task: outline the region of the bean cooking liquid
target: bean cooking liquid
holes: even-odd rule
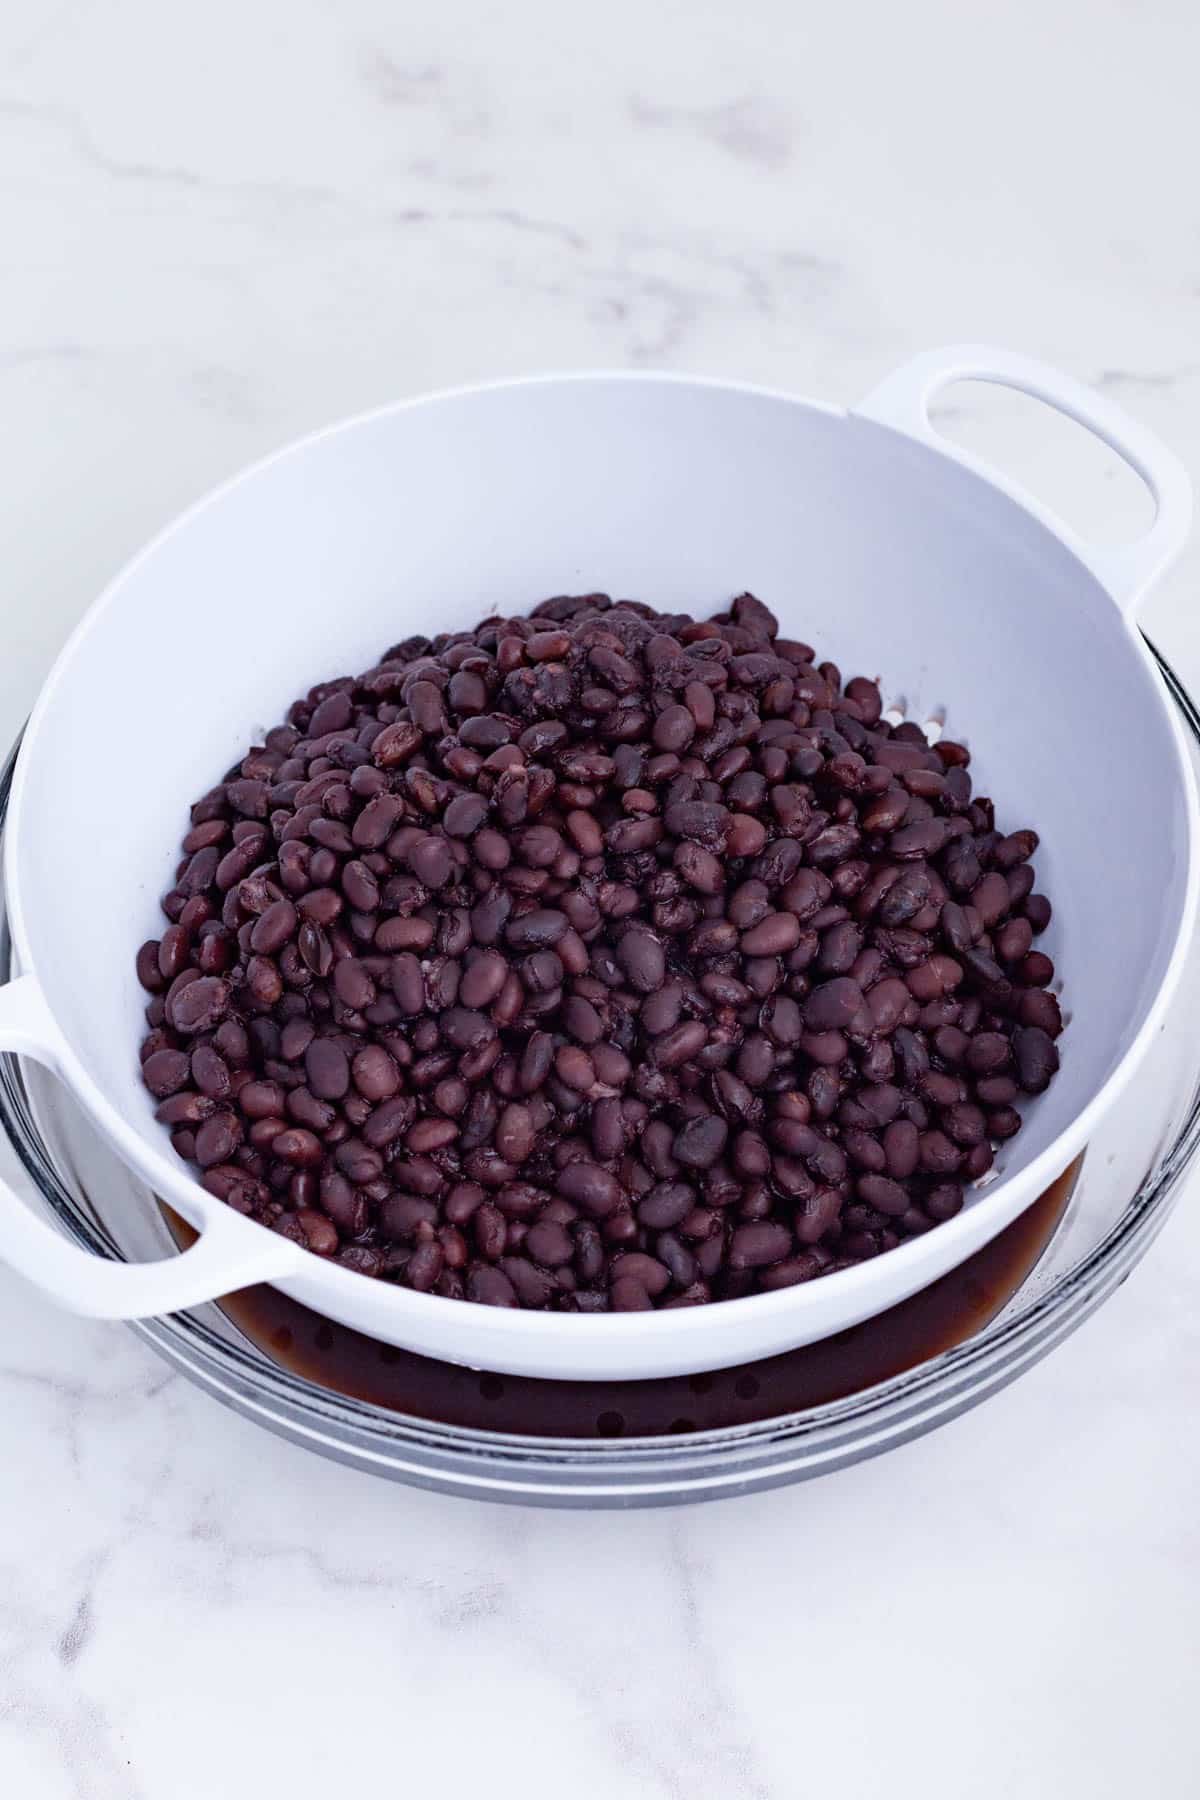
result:
[[[1062,1219],[1082,1165],[1082,1156],[1014,1222],[966,1262],[897,1306],[831,1338],[764,1361],[716,1372],[644,1381],[574,1383],[481,1373],[396,1349],[316,1314],[268,1285],[252,1287],[221,1302],[225,1313],[257,1348],[279,1366],[315,1385],[400,1413],[464,1428],[563,1438],[668,1435],[756,1422],[850,1396],[908,1370],[962,1343],[985,1327],[1027,1280]],[[195,1233],[169,1212],[168,1223],[182,1244],[193,1240]]]

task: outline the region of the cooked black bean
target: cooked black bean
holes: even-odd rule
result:
[[[517,1166],[522,1164],[530,1157],[536,1138],[536,1130],[533,1112],[529,1106],[518,1103],[512,1103],[504,1107],[495,1128],[495,1146],[504,1161]]]
[[[869,1174],[859,1178],[856,1188],[863,1201],[880,1213],[890,1216],[901,1217],[907,1210],[911,1203],[908,1191],[896,1180],[879,1174]]]
[[[653,1298],[663,1293],[670,1283],[671,1278],[669,1269],[655,1257],[636,1250],[622,1253],[615,1257],[609,1268],[612,1281],[634,1280]]]
[[[889,1035],[900,1022],[909,1004],[910,994],[905,982],[895,976],[882,979],[872,986],[866,997],[867,1005],[876,1031]]]
[[[328,975],[333,963],[333,951],[327,935],[320,926],[306,920],[300,927],[297,942],[300,958],[310,973],[322,979]]]
[[[224,1100],[231,1094],[232,1078],[228,1064],[211,1044],[199,1044],[191,1055],[191,1078],[200,1092],[213,1099]]]
[[[1022,986],[1037,991],[1053,980],[1055,971],[1053,962],[1041,952],[1034,951],[1022,958],[1014,972],[1015,979]]]
[[[1029,921],[1036,936],[1047,930],[1052,914],[1051,902],[1046,896],[1032,892],[1023,903],[1023,914]]]
[[[790,1253],[793,1243],[792,1233],[785,1224],[765,1220],[741,1226],[732,1235],[729,1251],[730,1268],[737,1270],[759,1268],[779,1261]]]
[[[283,1088],[275,1081],[261,1081],[251,1080],[243,1083],[238,1090],[237,1101],[242,1112],[250,1119],[278,1117],[283,1109],[285,1097]]]
[[[320,1140],[311,1132],[303,1128],[290,1128],[279,1133],[272,1139],[270,1147],[273,1155],[285,1162],[304,1167],[316,1167],[322,1162],[323,1152]]]
[[[632,986],[642,993],[649,993],[661,986],[665,975],[665,958],[662,946],[657,936],[644,926],[634,924],[624,931],[616,947],[616,960]]]
[[[195,1126],[210,1116],[215,1109],[215,1101],[192,1090],[184,1090],[169,1096],[155,1109],[155,1118],[161,1123],[171,1126]],[[194,1135],[192,1145],[194,1151]]]
[[[274,956],[295,933],[299,922],[296,908],[290,900],[283,897],[270,904],[257,918],[250,935],[250,948],[263,955]]]
[[[625,1277],[615,1281],[612,1286],[610,1295],[612,1308],[617,1312],[651,1310],[654,1302],[642,1284],[632,1277]]]
[[[1063,1022],[1059,1003],[1055,995],[1044,990],[1028,989],[1020,994],[1017,1004],[1017,1017],[1023,1025],[1038,1027],[1053,1039],[1063,1031]]]
[[[887,1170],[893,1179],[900,1181],[909,1178],[916,1169],[919,1156],[919,1133],[916,1125],[907,1119],[898,1119],[887,1125],[882,1134],[882,1145],[885,1155]]]
[[[963,747],[887,720],[879,687],[777,637],[771,613],[748,595],[710,625],[591,595],[546,603],[528,620],[395,646],[374,670],[317,687],[194,808],[160,938],[139,949],[136,976],[151,997],[141,1073],[180,1154],[199,1164],[209,1189],[323,1256],[429,1293],[510,1306],[622,1311],[707,1301],[794,1284],[883,1251],[951,1216],[1021,1120],[1014,1103],[1053,1078],[1062,1026],[1051,959],[1034,945],[1052,910],[1034,888],[1035,832],[996,830],[990,803],[974,794]]]
[[[608,1095],[593,1102],[591,1110],[591,1144],[594,1155],[603,1161],[613,1161],[622,1152],[626,1135],[625,1117],[620,1100]]]
[[[230,986],[224,979],[201,976],[181,988],[173,987],[166,1000],[166,1015],[168,1023],[177,1031],[185,1035],[193,1035],[212,1030],[224,1017],[230,1005]]]
[[[838,1225],[844,1197],[838,1189],[826,1186],[817,1186],[810,1193],[801,1196],[793,1221],[796,1238],[801,1245],[813,1245]]]
[[[679,1224],[693,1210],[696,1200],[695,1190],[687,1184],[667,1181],[658,1183],[639,1201],[636,1214],[641,1225],[653,1231],[669,1230]]]
[[[169,1048],[163,1048],[152,1053],[141,1066],[142,1080],[150,1092],[157,1099],[162,1100],[186,1087],[190,1078],[190,1061],[186,1052]]]
[[[283,1027],[280,1036],[280,1057],[287,1062],[297,1062],[305,1053],[315,1034],[315,1027],[310,1019],[303,1015],[290,1017]]]
[[[226,1109],[214,1113],[200,1124],[195,1136],[194,1158],[203,1169],[229,1161],[241,1140],[242,1129],[233,1113]]]
[[[667,1267],[673,1285],[679,1289],[687,1289],[696,1281],[698,1270],[696,1258],[675,1234],[669,1231],[663,1231],[658,1234],[655,1244],[656,1258]]]
[[[991,1144],[985,1139],[971,1147],[964,1158],[959,1171],[962,1182],[976,1182],[989,1172],[995,1160],[995,1152]]]
[[[467,965],[460,982],[459,996],[464,1005],[471,1008],[480,1008],[489,1005],[499,996],[509,972],[509,966],[502,955],[493,949],[484,949]],[[393,986],[396,979],[393,965]]]
[[[466,1294],[470,1300],[483,1304],[506,1307],[515,1307],[519,1304],[516,1292],[511,1281],[500,1269],[485,1264],[474,1265],[468,1272],[466,1284]]]
[[[1035,1025],[1020,1025],[1013,1033],[1013,1056],[1020,1085],[1027,1093],[1040,1093],[1046,1088],[1059,1065],[1059,1056],[1055,1043],[1046,1031]]]
[[[393,994],[403,1016],[411,1017],[422,1013],[425,1008],[425,981],[420,961],[414,953],[405,950],[390,959],[389,978]]]
[[[962,1189],[959,1185],[952,1183],[940,1183],[925,1194],[922,1204],[923,1211],[936,1222],[942,1222],[954,1216],[962,1208],[964,1197]]]
[[[347,863],[342,871],[341,882],[343,892],[350,906],[360,912],[373,914],[380,904],[380,887],[375,875],[365,862],[355,859]],[[372,936],[375,923],[372,919]]]
[[[710,1168],[723,1152],[728,1135],[727,1122],[717,1114],[704,1114],[686,1122],[676,1136],[672,1146],[673,1155],[678,1162],[687,1166],[702,1169]]]
[[[556,1185],[559,1193],[594,1216],[603,1218],[615,1211],[624,1197],[622,1188],[615,1176],[600,1166],[589,1162],[579,1161],[569,1164],[559,1172]]]
[[[350,1068],[348,1056],[340,1044],[328,1038],[316,1038],[310,1045],[305,1055],[305,1066],[309,1088],[319,1098],[333,1101],[340,1100],[348,1091],[350,1084]]]
[[[872,1173],[881,1173],[887,1165],[886,1152],[878,1137],[869,1131],[851,1128],[843,1131],[842,1140],[843,1148],[852,1162]]]
[[[513,948],[527,951],[553,947],[569,928],[569,921],[565,913],[557,910],[544,909],[529,911],[511,920],[506,929],[506,939]]]
[[[935,1129],[921,1132],[919,1142],[919,1168],[930,1174],[943,1174],[957,1169],[962,1159],[962,1153],[944,1132]]]
[[[401,1084],[401,1074],[394,1060],[381,1045],[369,1045],[356,1054],[351,1065],[351,1074],[355,1086],[366,1099],[374,1104],[388,1099],[397,1093]]]
[[[861,989],[853,979],[847,976],[839,976],[818,985],[805,1003],[804,1020],[809,1031],[818,1033],[830,1031],[836,1032],[851,1023],[863,1007],[864,997]]]

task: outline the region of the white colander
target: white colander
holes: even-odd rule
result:
[[[0,1191],[0,1256],[69,1309],[119,1319],[173,1311],[263,1280],[329,1317],[409,1350],[497,1371],[568,1378],[647,1378],[730,1365],[817,1339],[891,1306],[968,1256],[1013,1219],[1069,1163],[1124,1087],[1153,1036],[1179,969],[1196,908],[1196,802],[1183,745],[1134,619],[1141,593],[1183,545],[1191,520],[1190,484],[1175,457],[1109,403],[1052,371],[1005,352],[968,347],[919,356],[849,413],[750,388],[656,375],[576,375],[478,388],[388,408],[309,438],[252,469],[188,512],[129,565],[90,610],[56,664],[35,707],[18,761],[6,840],[6,886],[21,977],[0,993],[0,1049],[31,1055],[64,1079],[126,1161],[201,1232],[195,1247],[166,1261],[138,1266],[94,1258]],[[970,741],[975,779],[1009,829],[1032,823],[1042,835],[1037,876],[1056,907],[1046,946],[1058,966],[1070,1015],[1060,1074],[957,1218],[877,1259],[804,1285],[707,1307],[622,1315],[554,1315],[465,1304],[376,1282],[318,1259],[211,1198],[173,1153],[137,1074],[143,997],[132,974],[137,944],[162,930],[157,898],[169,885],[188,805],[313,681],[367,667],[384,646],[411,633],[467,627],[492,611],[519,611],[552,593],[601,589],[704,616],[747,587],[848,673],[879,674],[918,720],[947,709],[949,731]],[[987,379],[1036,395],[1092,429],[1144,477],[1158,508],[1147,535],[1116,550],[1093,548],[936,435],[926,412],[931,395],[957,378]]]

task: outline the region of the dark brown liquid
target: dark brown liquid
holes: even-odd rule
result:
[[[718,1428],[764,1420],[852,1395],[950,1350],[986,1326],[1028,1278],[1062,1218],[1080,1172],[1082,1156],[1018,1219],[961,1266],[892,1309],[831,1338],[764,1361],[713,1373],[647,1381],[576,1383],[479,1373],[396,1349],[321,1317],[268,1285],[248,1289],[222,1302],[224,1313],[271,1360],[309,1382],[396,1412],[466,1428],[562,1438],[657,1435]],[[167,1215],[180,1241],[195,1236],[183,1222]]]

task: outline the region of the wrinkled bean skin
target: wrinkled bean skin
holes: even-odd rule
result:
[[[1058,1069],[1064,1020],[1055,992],[1051,902],[1034,887],[1035,831],[1004,831],[973,787],[968,748],[889,715],[877,684],[820,661],[749,594],[706,622],[592,594],[387,649],[374,669],[317,685],[193,808],[160,936],[140,946],[135,973],[149,1000],[141,1073],[158,1117],[213,1194],[324,1258],[415,1290],[491,1306],[617,1312],[689,1305],[792,1286],[879,1254],[955,1215]]]

